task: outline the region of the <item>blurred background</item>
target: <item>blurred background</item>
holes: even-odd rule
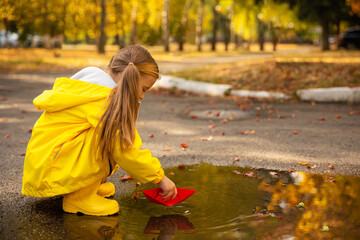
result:
[[[165,51],[184,51],[184,44],[197,45],[193,50],[201,51],[209,48],[213,51],[217,50],[217,43],[222,43],[224,51],[242,48],[249,49],[252,43],[257,43],[260,50],[264,50],[264,42],[272,42],[274,52],[278,43],[308,43],[321,45],[323,50],[328,50],[332,44],[339,45],[344,31],[349,27],[359,25],[360,5],[360,0],[304,0],[300,1],[290,0],[140,0],[95,0],[91,1],[79,0],[1,0],[1,47],[48,48],[68,48],[68,45],[94,45],[99,53],[105,53],[105,45],[112,45],[120,48],[130,44],[140,44],[153,46],[162,45]],[[343,47],[357,47],[352,45]],[[174,43],[172,48],[169,43]]]
[[[162,73],[169,73],[188,79],[220,83],[230,83],[236,88],[255,90],[266,90],[292,92],[299,88],[358,85],[360,73],[356,70],[359,66],[360,30],[360,0],[159,0],[8,0],[1,0],[0,11],[0,73],[32,71],[58,72],[65,69],[74,71],[82,67],[91,65],[102,67],[106,66],[114,53],[119,49],[128,45],[137,44],[145,46],[159,63]],[[233,56],[232,62],[239,60],[239,56],[252,54],[252,57],[242,58],[241,64],[232,69],[229,64],[217,67],[203,68],[210,63],[212,58],[217,64],[228,62],[218,56]],[[189,71],[189,65],[174,68],[174,64],[185,64],[187,61],[196,70]],[[260,54],[267,53],[272,54],[255,57],[255,53]],[[278,83],[272,83],[271,77],[275,78]],[[335,77],[331,77],[335,71],[339,74]],[[261,67],[266,62],[266,70]],[[175,63],[170,66],[162,63]],[[279,85],[279,78],[284,84]],[[304,84],[304,79],[310,80]],[[319,72],[325,76],[318,76]],[[265,86],[267,82],[272,86]],[[209,75],[211,69],[213,73]]]

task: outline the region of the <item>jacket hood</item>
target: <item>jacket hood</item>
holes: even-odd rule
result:
[[[55,82],[52,90],[46,90],[40,95],[33,100],[33,104],[34,104],[37,110],[44,110],[50,112],[54,112],[84,104],[89,102],[96,101],[106,98],[112,89],[110,88],[78,80],[62,77],[64,78],[57,78]]]

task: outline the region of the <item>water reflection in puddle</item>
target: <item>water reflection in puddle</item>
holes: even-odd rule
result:
[[[116,216],[106,217],[78,216],[74,214],[64,214],[64,226],[71,239],[239,239],[360,239],[360,178],[348,176],[333,176],[315,175],[302,172],[274,172],[262,170],[256,170],[253,177],[246,176],[239,174],[250,170],[237,167],[218,167],[206,164],[188,166],[183,170],[176,168],[165,170],[174,174],[171,178],[176,182],[177,187],[194,189],[198,191],[185,201],[171,207],[150,203],[141,192],[145,189],[154,188],[153,184],[146,184],[136,188],[140,198],[135,202],[132,196],[114,197],[120,202],[120,214]],[[135,186],[135,180],[121,184]],[[303,209],[296,206],[301,202],[305,203]],[[324,226],[328,227],[328,232],[322,231]]]

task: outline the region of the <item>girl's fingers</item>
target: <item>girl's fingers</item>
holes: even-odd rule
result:
[[[173,195],[171,198],[172,199],[174,199],[177,195],[177,190],[176,187]]]

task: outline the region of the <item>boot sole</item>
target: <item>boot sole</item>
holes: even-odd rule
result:
[[[118,206],[114,207],[107,211],[105,212],[107,213],[101,212],[93,212],[82,209],[78,209],[80,208],[74,206],[70,204],[63,204],[63,210],[68,213],[72,213],[76,214],[79,213],[87,215],[100,216],[104,216],[115,215],[119,212],[119,208]]]

